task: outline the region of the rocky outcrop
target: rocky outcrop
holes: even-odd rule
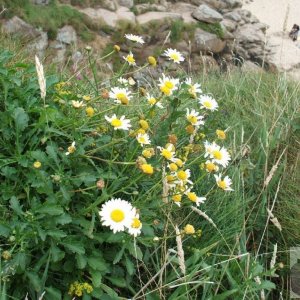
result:
[[[212,24],[217,23],[223,20],[223,16],[215,10],[204,4],[202,5],[200,5],[192,14],[193,17],[199,21]]]
[[[219,53],[223,51],[226,45],[225,41],[217,37],[217,35],[205,31],[201,29],[196,29],[196,31],[194,37],[195,39],[193,47],[193,51],[196,52],[206,52]]]
[[[137,22],[142,25],[143,25],[150,22],[156,22],[168,20],[183,20],[182,16],[178,13],[166,12],[147,12],[147,13],[137,16]]]
[[[58,41],[69,45],[70,44],[75,44],[77,41],[77,37],[75,29],[71,26],[67,25],[58,30],[57,36],[56,40]]]

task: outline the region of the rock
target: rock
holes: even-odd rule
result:
[[[58,30],[57,36],[56,40],[57,40],[63,43],[68,44],[72,44],[77,42],[77,37],[75,29],[71,26],[69,25],[67,25]]]
[[[145,13],[145,12],[154,11],[166,12],[167,10],[167,8],[165,6],[156,4],[145,3],[143,4],[139,4],[135,6],[135,9],[138,15]]]
[[[240,22],[242,19],[238,12],[236,11],[231,11],[233,12],[225,13],[224,15],[224,19],[228,19],[233,21],[236,22]]]
[[[183,19],[184,23],[194,23],[198,22],[192,17],[192,12],[196,10],[197,8],[197,6],[187,3],[183,2],[179,2],[177,3],[176,3],[170,7],[171,12],[177,13],[181,15]]]
[[[207,4],[209,6],[217,10],[228,9],[237,8],[242,6],[242,1],[238,0],[191,0],[190,2],[195,5]]]
[[[102,8],[94,9],[95,8],[90,8],[80,9],[79,11],[87,15],[91,18],[98,21],[102,21],[104,24],[114,28],[118,27],[117,26],[119,21],[126,21],[131,23],[135,23],[136,19],[134,13],[129,10],[128,8],[124,7],[119,7],[117,11],[115,12],[110,11]]]
[[[222,52],[226,45],[226,42],[218,38],[217,35],[207,32],[201,29],[197,28],[195,32],[194,38],[195,42],[193,46],[193,52],[197,52],[201,51],[208,52],[218,53]]]
[[[177,13],[165,12],[147,12],[147,13],[137,16],[137,23],[141,24],[142,25],[152,21],[156,21],[173,20],[181,20],[183,19],[181,15]]]
[[[203,70],[204,73],[211,71],[215,71],[219,69],[219,67],[217,62],[212,56],[206,55],[200,55],[202,56],[197,56],[193,58],[191,65],[191,67],[193,72],[199,72],[199,70]]]
[[[220,24],[225,27],[227,31],[232,32],[234,32],[235,31],[237,27],[237,23],[233,21],[228,19],[223,19],[225,20],[222,20]]]
[[[212,24],[217,23],[223,20],[223,16],[215,10],[204,4],[202,5],[200,5],[194,12],[193,10],[192,16],[196,19],[203,22]]]
[[[40,5],[48,5],[50,1],[48,0],[32,0],[33,4]]]
[[[117,7],[116,3],[114,2],[116,1],[108,0],[102,0],[101,5],[102,8],[107,9],[111,11],[116,11]]]
[[[16,16],[14,16],[14,17],[4,22],[2,28],[5,33],[18,35],[22,37],[29,38],[35,38],[37,37],[42,33],[36,29],[32,26]]]
[[[249,44],[251,43],[258,44],[263,44],[265,40],[265,36],[263,32],[258,28],[260,28],[259,24],[257,27],[256,24],[246,24],[244,25],[239,27],[236,33],[236,38],[239,43],[247,45],[246,44],[250,45]]]
[[[132,0],[118,0],[119,5],[122,6],[129,8],[132,8],[134,5],[134,1]]]
[[[37,51],[40,56],[44,56],[44,52],[45,50],[48,46],[48,36],[46,32],[40,32],[40,36],[34,40],[30,45],[29,43],[29,48]]]

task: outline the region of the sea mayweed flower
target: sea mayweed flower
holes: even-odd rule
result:
[[[147,93],[146,97],[148,102],[151,107],[156,106],[162,109],[163,107],[161,103],[155,98],[148,93]]]
[[[105,116],[106,121],[108,121],[114,128],[114,130],[120,129],[125,130],[129,130],[130,126],[131,128],[130,120],[127,119],[126,120],[124,115],[119,118],[118,119],[115,113],[112,117]]]
[[[142,37],[137,35],[129,34],[125,34],[125,38],[126,38],[131,41],[141,44],[144,44],[145,43]]]
[[[188,86],[189,87],[188,90],[189,94],[194,98],[198,97],[197,96],[197,94],[201,94],[202,93],[201,86],[201,85],[197,83],[193,84],[192,85],[192,80],[191,78],[187,78],[185,82]]]
[[[175,79],[170,77],[165,76],[165,74],[162,74],[163,77],[161,78],[159,78],[159,82],[158,86],[160,87],[161,92],[167,96],[169,96],[173,94],[173,90],[174,91],[178,89],[179,79]]]
[[[136,138],[138,142],[141,146],[148,145],[151,143],[150,140],[149,135],[145,133],[144,134],[140,133],[136,136]]]
[[[141,234],[142,224],[142,223],[139,218],[139,214],[136,214],[132,221],[131,225],[130,226],[129,228],[128,226],[128,230],[129,234],[133,235],[135,238],[136,236]]]
[[[113,198],[103,204],[99,213],[102,225],[110,227],[110,228],[114,233],[119,232],[131,227],[133,221],[136,215],[135,210],[130,203],[126,201],[119,198]]]
[[[72,146],[69,146],[67,150],[68,150],[65,154],[65,155],[69,155],[75,152],[76,150],[75,144],[76,144],[74,140],[71,145]]]
[[[127,105],[129,102],[131,98],[131,92],[129,91],[125,88],[113,87],[109,93],[109,97],[116,100],[114,100],[115,103]]]
[[[135,60],[131,51],[125,58],[123,55],[123,59],[128,62],[129,65],[135,66],[136,64]]]
[[[148,62],[151,66],[155,67],[157,65],[157,61],[156,61],[155,57],[151,56],[148,57]]]
[[[185,60],[183,56],[180,52],[175,49],[172,49],[170,48],[166,50],[165,49],[164,56],[166,56],[170,59],[168,60],[173,60],[174,62],[179,64],[179,63],[184,61]]]
[[[218,109],[218,105],[217,101],[210,96],[208,95],[201,95],[199,99],[199,103],[201,106],[199,107],[209,110],[213,111]]]
[[[222,174],[217,174],[219,175],[214,175],[214,176],[216,180],[217,186],[226,191],[232,191],[234,190],[230,187],[232,183],[231,179],[227,176],[222,180],[221,175]]]
[[[157,147],[160,151],[161,156],[162,156],[166,159],[170,161],[174,162],[175,159],[176,161],[175,154],[174,145],[171,144],[169,145],[165,148],[159,146]]]
[[[199,112],[197,112],[193,109],[190,111],[187,107],[186,111],[187,109],[186,117],[187,121],[191,123],[194,127],[195,126],[203,125],[204,123],[203,119],[204,117],[199,115]]]

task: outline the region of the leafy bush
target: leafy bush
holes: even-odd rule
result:
[[[189,299],[207,298],[226,299],[247,297],[252,298],[276,288],[270,280],[277,267],[264,266],[265,261],[254,256],[247,242],[249,231],[244,226],[250,200],[246,202],[244,193],[227,192],[231,187],[229,178],[224,179],[228,174],[240,179],[231,185],[238,191],[243,182],[237,160],[239,153],[232,150],[229,154],[225,148],[213,143],[226,144],[226,133],[222,131],[233,107],[226,108],[224,101],[218,111],[217,101],[203,94],[199,85],[185,78],[161,75],[159,83],[150,77],[142,89],[130,76],[138,70],[129,68],[134,61],[134,55],[128,55],[120,70],[107,81],[98,80],[96,69],[96,60],[87,48],[87,60],[78,74],[68,79],[47,75],[47,92],[45,100],[41,99],[40,90],[33,65],[14,62],[12,52],[0,51],[0,119],[1,123],[0,150],[1,222],[0,226],[1,246],[1,296],[8,295],[14,299],[23,299],[28,291],[30,299],[37,299],[44,293],[45,299],[70,299],[81,296],[85,299]],[[112,199],[122,199],[129,210],[114,206],[109,215],[104,209],[113,203]],[[156,61],[151,58],[139,68],[151,73]],[[129,223],[117,228],[124,212],[134,216]],[[180,61],[181,53],[174,51],[169,53],[170,59]],[[228,87],[227,94],[233,93],[237,81]],[[117,46],[105,57],[117,56]],[[216,79],[214,93],[220,88],[220,78]],[[231,168],[225,169],[231,157],[235,158]],[[222,173],[221,179],[216,179],[213,173]],[[92,72],[87,70],[88,63]]]

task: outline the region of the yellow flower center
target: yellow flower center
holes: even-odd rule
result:
[[[84,99],[82,100],[89,101],[91,100],[91,97],[87,95],[86,95],[82,97]]]
[[[212,103],[211,102],[207,100],[208,101],[204,101],[203,104],[206,108],[211,109],[212,107]]]
[[[208,172],[212,172],[215,171],[216,167],[217,166],[213,163],[210,162],[206,164],[206,169]]]
[[[147,158],[151,158],[152,156],[152,155],[151,151],[146,149],[147,150],[143,150],[142,153],[142,155]]]
[[[216,135],[217,133],[218,138],[224,140],[226,137],[226,135],[224,131],[222,130],[216,130]]]
[[[136,131],[136,135],[137,134],[141,133],[139,134],[145,134],[145,130],[142,128],[141,128]]]
[[[149,129],[149,125],[147,121],[143,120],[140,120],[139,123],[142,129],[147,130]]]
[[[70,154],[75,152],[76,148],[75,146],[69,146],[68,149],[68,151]]]
[[[214,150],[212,153],[215,159],[221,160],[222,158],[222,153],[218,150]]]
[[[167,175],[166,178],[168,183],[173,182],[175,180],[174,176],[170,175]]]
[[[91,107],[87,107],[86,110],[86,114],[90,117],[92,117],[94,114],[94,109]]]
[[[150,98],[149,97],[148,102],[150,105],[155,105],[157,101],[155,98]]]
[[[225,190],[227,186],[225,181],[223,180],[219,180],[217,183],[218,186],[224,190]]]
[[[120,127],[122,125],[122,121],[118,119],[114,119],[111,121],[111,125],[114,127]]]
[[[41,165],[42,165],[40,161],[35,161],[33,165],[35,169],[36,168],[37,169],[41,167]]]
[[[196,202],[197,198],[197,195],[193,192],[189,192],[188,191],[187,196],[189,199],[190,200],[193,202]]]
[[[127,62],[131,64],[134,64],[135,63],[135,59],[134,59],[133,55],[128,55],[126,58]]]
[[[132,228],[136,228],[136,229],[140,228],[141,224],[140,220],[138,218],[134,218],[132,223],[131,226]]]
[[[194,234],[195,232],[194,226],[189,224],[187,224],[184,228],[184,233],[187,234]]]
[[[122,104],[128,104],[129,101],[126,95],[127,94],[122,93],[118,93],[117,92],[116,97]]]
[[[178,167],[175,163],[171,163],[169,166],[170,170],[173,171],[177,171]]]
[[[185,181],[187,178],[188,177],[185,171],[181,170],[177,172],[177,176],[180,180]]]
[[[161,92],[165,94],[167,96],[169,96],[171,93],[171,89],[167,88],[169,87],[163,86],[161,87],[160,88]]]
[[[149,175],[153,174],[154,171],[152,166],[149,164],[142,164],[141,167],[142,171],[146,174],[150,174]]]
[[[182,167],[183,165],[183,161],[181,159],[177,159],[176,162],[175,162],[178,167]]]
[[[179,61],[179,55],[176,53],[172,53],[171,55],[170,53],[170,58],[174,60],[175,62],[178,61]]]
[[[156,66],[157,62],[155,58],[153,56],[149,56],[148,59],[149,64],[153,66]]]
[[[197,123],[197,117],[192,115],[189,115],[187,118],[188,121],[193,124]]]
[[[163,149],[161,153],[162,156],[169,160],[172,159],[173,155],[171,154],[173,153],[166,149]]]
[[[138,138],[138,142],[141,144],[145,144],[146,142],[146,141],[145,137],[142,136]]]
[[[124,220],[125,216],[124,212],[123,211],[119,209],[116,209],[112,211],[110,215],[110,216],[113,221],[118,223]]]
[[[179,194],[174,195],[172,196],[172,200],[175,202],[180,202],[182,198],[183,197]]]
[[[166,81],[165,83],[165,87],[166,87],[171,90],[174,88],[174,84],[170,81]]]

